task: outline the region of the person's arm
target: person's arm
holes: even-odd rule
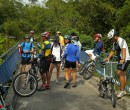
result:
[[[126,49],[124,48],[123,47],[121,51],[122,53],[122,60],[121,58],[120,63],[122,63],[122,65],[125,61],[126,57]]]
[[[32,47],[30,51],[30,53],[34,53],[34,45],[32,45]]]

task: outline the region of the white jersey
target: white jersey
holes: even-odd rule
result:
[[[61,49],[60,45],[56,46],[53,45],[52,48],[52,53],[56,58],[55,62],[56,61],[61,61]]]
[[[119,56],[121,60],[122,58],[123,60],[122,55],[121,49],[125,48],[126,50],[126,56],[125,60],[130,60],[130,56],[127,44],[125,40],[124,39],[119,37],[117,42],[114,42],[113,44],[113,48],[111,49],[117,52],[117,56],[119,59]]]

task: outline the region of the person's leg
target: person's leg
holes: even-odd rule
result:
[[[21,71],[23,72],[21,73],[26,72],[25,67],[26,69],[26,64],[22,64]]]
[[[59,79],[60,71],[60,63],[57,63],[56,66],[57,72],[56,79]]]
[[[70,69],[69,68],[65,68],[65,75],[66,81],[69,81],[69,73]]]
[[[49,78],[48,84],[50,84],[50,80],[51,80],[52,73],[54,66],[54,64],[52,62],[50,65],[49,72],[47,76],[49,77],[48,80]]]
[[[123,92],[125,90],[126,80],[126,71],[121,71],[120,74],[120,80],[119,78],[120,82],[120,88]]]
[[[73,82],[72,80],[73,84],[76,84],[76,71],[74,67],[72,70],[72,76]]]

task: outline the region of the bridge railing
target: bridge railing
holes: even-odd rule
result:
[[[0,64],[0,84],[2,82],[3,83],[8,82],[10,79],[11,77],[12,79],[13,73],[16,69],[16,68],[19,63],[20,59],[20,55],[18,53],[18,48],[17,50],[18,42],[14,47],[10,48],[6,53],[1,56],[0,55],[0,60],[1,58],[3,62]]]
[[[119,82],[118,76],[117,78],[116,72],[117,64],[113,64],[112,68],[113,76],[116,86],[117,85],[121,84]],[[127,80],[126,91],[129,92],[130,92],[130,64],[127,69],[127,73],[126,75],[127,77],[126,76]],[[84,51],[85,51],[85,47],[81,52],[82,57],[81,58],[81,63],[83,63],[89,59]],[[96,63],[96,70],[98,74],[103,75],[103,67],[102,69],[98,61]],[[99,58],[100,62],[101,61],[109,55],[108,53],[102,52],[101,53],[101,54]],[[106,66],[106,74],[109,78],[110,74],[110,66],[109,62]],[[118,60],[116,60],[117,58],[117,56],[115,56],[112,58],[112,62],[113,60],[114,62]],[[88,49],[87,47],[86,51]]]

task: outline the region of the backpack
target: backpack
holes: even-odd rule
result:
[[[23,42],[23,45],[21,51],[21,55],[23,53],[23,49],[25,46],[25,42]],[[30,45],[30,51],[32,47],[32,42]]]

